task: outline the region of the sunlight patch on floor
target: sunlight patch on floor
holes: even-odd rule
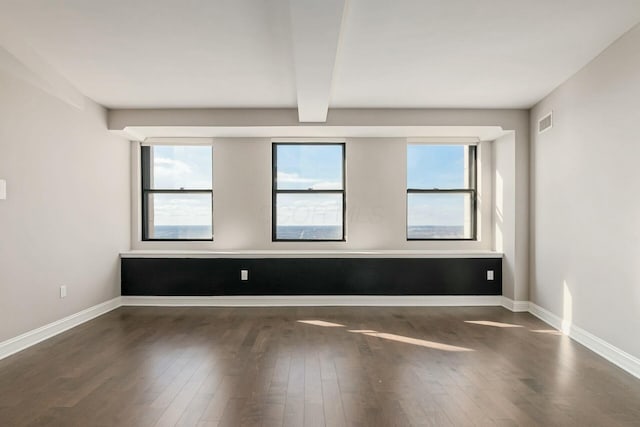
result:
[[[357,332],[369,336],[409,344],[439,350],[453,352],[470,352],[475,350],[467,348],[455,346],[436,342],[419,339],[398,335],[367,330],[363,331],[354,330],[349,332]]]
[[[298,320],[299,323],[309,324],[311,325],[327,327],[344,327],[344,325],[325,321],[319,320]]]
[[[354,333],[359,333],[364,335],[388,340],[408,344],[439,350],[453,352],[470,352],[475,350],[467,348],[414,338],[394,334],[378,332],[374,330],[366,329],[350,329],[349,332]],[[336,323],[319,320],[297,320],[297,322],[316,326],[318,326],[334,328],[345,327],[344,325]]]
[[[465,321],[465,323],[475,324],[480,325],[496,327],[501,328],[521,328],[522,326],[520,325],[504,323],[500,322],[488,321]]]

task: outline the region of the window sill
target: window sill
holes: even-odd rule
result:
[[[256,250],[252,251],[244,250],[225,251],[187,250],[131,250],[120,252],[120,258],[503,258],[503,253],[493,251],[443,250],[439,251],[417,250]]]

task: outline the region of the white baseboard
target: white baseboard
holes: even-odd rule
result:
[[[525,312],[529,311],[529,301],[515,301],[507,297],[501,296],[501,306],[513,312]]]
[[[332,295],[322,296],[311,296],[217,296],[189,297],[133,296],[122,296],[122,305],[127,306],[209,306],[242,307],[298,306],[501,306],[501,296],[368,296],[336,296]]]
[[[531,302],[529,312],[551,326],[561,331],[573,339],[604,358],[638,378],[640,378],[640,360],[633,355],[629,354],[583,329],[569,323],[547,310]]]
[[[70,329],[115,309],[121,306],[120,296],[116,298],[88,308],[79,312],[25,333],[0,343],[0,359],[2,359]]]
[[[562,326],[563,322],[562,319],[549,311],[531,302],[530,303],[529,312],[555,329],[561,331],[563,330]]]

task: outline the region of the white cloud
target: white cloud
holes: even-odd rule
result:
[[[157,199],[153,209],[155,225],[211,225],[211,199],[207,196],[188,196],[157,194],[153,196]]]
[[[464,205],[455,200],[438,199],[430,201],[418,201],[416,200],[409,204],[408,221],[410,225],[453,226],[464,225],[465,217]]]
[[[277,176],[278,183],[283,184],[290,184],[283,187],[288,188],[301,188],[318,190],[319,189],[342,189],[342,183],[340,182],[328,181],[316,178],[307,178],[301,177],[296,173],[290,173],[278,171]]]
[[[183,161],[178,160],[159,157],[154,157],[154,170],[156,173],[160,172],[164,173],[177,174],[182,174],[191,173],[191,167]]]
[[[154,157],[154,188],[209,188],[211,184],[209,180],[203,176],[199,176],[193,170],[190,165],[180,160],[160,157]]]
[[[300,177],[298,173],[289,173],[278,171],[277,174],[277,178],[278,182],[283,183],[311,183],[317,181],[313,179],[305,178]]]
[[[154,180],[154,187],[159,188],[171,188],[183,186],[178,184],[185,182],[192,171],[190,166],[184,162],[177,160],[159,157],[155,157],[154,160],[153,176]]]

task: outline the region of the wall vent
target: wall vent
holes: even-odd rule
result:
[[[553,112],[549,112],[549,113],[542,117],[538,122],[538,133],[540,134],[552,128],[553,126]]]

